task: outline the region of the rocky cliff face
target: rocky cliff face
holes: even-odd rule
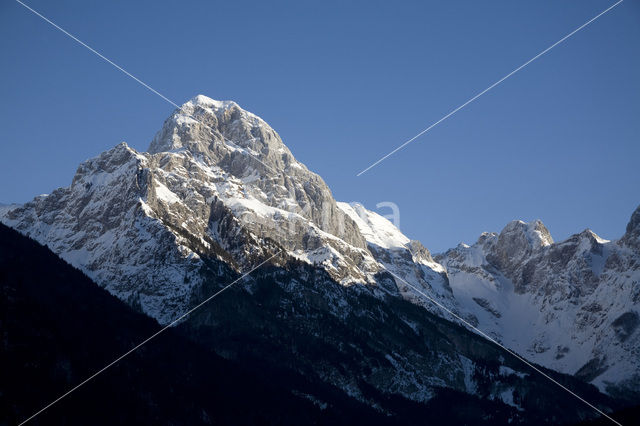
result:
[[[626,232],[622,238],[621,237],[620,243],[624,245],[637,251],[640,249],[640,206],[634,212],[626,228]]]
[[[506,407],[506,418],[519,422],[535,413],[539,421],[551,421],[570,405],[567,421],[588,416],[592,411],[542,389],[555,386],[462,327],[410,286],[416,288],[534,361],[584,378],[607,390],[608,382],[620,384],[629,368],[638,368],[632,357],[637,338],[633,290],[637,285],[637,226],[633,225],[622,243],[608,243],[589,233],[555,245],[543,223],[511,222],[500,235],[485,233],[473,247],[461,246],[434,259],[421,243],[409,239],[385,219],[357,204],[336,202],[323,180],[296,160],[277,135],[264,121],[231,102],[220,102],[199,95],[169,116],[145,153],[135,151],[124,143],[80,165],[70,186],[20,206],[3,206],[0,210],[2,222],[39,241],[129,305],[166,324],[238,276],[272,256],[272,260],[234,288],[222,302],[201,308],[184,327],[190,336],[228,358],[252,360],[246,364],[293,370],[338,388],[384,412],[396,410],[394,396],[421,403],[440,397],[444,389],[471,395]],[[618,298],[610,286],[619,286],[627,299]],[[569,340],[561,331],[567,324],[573,332]],[[597,322],[600,332],[588,334]],[[607,353],[607,345],[620,348]]]
[[[356,248],[366,248],[365,241],[354,224],[337,206],[328,187],[321,178],[296,160],[274,130],[258,117],[244,110],[232,101],[220,102],[198,95],[170,117],[151,143],[148,152],[152,154],[181,151],[191,153],[209,167],[219,168],[243,182],[249,195],[268,207],[285,210],[297,214],[310,221],[322,231],[337,237]],[[294,240],[295,235],[289,233],[278,236],[293,248],[308,248],[306,242]]]
[[[637,399],[640,388],[640,338],[638,314],[640,310],[640,252],[638,244],[639,209],[633,214],[624,236],[618,241],[605,241],[589,229],[555,244],[544,226],[540,221],[529,224],[513,221],[499,234],[483,234],[473,246],[461,245],[435,258],[446,267],[455,298],[474,316],[479,328],[490,332],[504,344],[534,361],[553,369],[575,375],[613,394]]]
[[[518,274],[518,270],[524,262],[528,260],[532,254],[541,248],[552,244],[553,240],[549,232],[542,222],[539,220],[529,224],[521,221],[514,221],[510,223],[500,232],[491,248],[487,254],[487,260],[494,265],[509,275],[514,276]],[[523,291],[526,289],[520,287],[523,283],[519,281],[515,283],[518,290]]]

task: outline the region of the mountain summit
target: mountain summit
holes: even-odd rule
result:
[[[235,102],[214,100],[199,94],[174,112],[166,121],[149,146],[148,154],[154,154],[187,152],[195,159],[226,174],[239,180],[248,192],[247,196],[269,208],[278,209],[297,214],[312,221],[319,229],[337,237],[358,248],[365,248],[365,242],[354,223],[338,208],[325,182],[296,160],[275,131],[259,117],[240,108]]]
[[[233,101],[218,101],[199,95],[187,102],[170,116],[156,135],[146,153],[137,152],[124,143],[80,165],[69,188],[61,188],[21,206],[3,210],[4,222],[52,248],[71,264],[78,267],[115,295],[138,307],[164,324],[186,310],[198,285],[197,272],[202,265],[203,254],[225,260],[238,272],[249,270],[265,257],[283,251],[284,256],[323,268],[333,278],[345,285],[377,282],[377,276],[389,269],[425,292],[441,299],[455,309],[443,268],[419,250],[387,220],[361,206],[336,202],[324,181],[296,160],[275,131],[259,117],[242,109]],[[438,310],[402,284],[400,292],[432,310]]]

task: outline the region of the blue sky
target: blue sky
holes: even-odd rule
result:
[[[233,99],[274,126],[296,157],[326,180],[338,201],[358,201],[373,210],[380,201],[394,201],[401,209],[401,230],[436,252],[464,241],[472,244],[482,231],[499,231],[509,220],[542,218],[557,241],[589,227],[605,238],[619,238],[640,197],[640,4],[628,0],[366,174],[356,178],[355,174],[615,2],[602,0],[398,2],[235,2],[223,1],[143,2],[29,1],[30,5],[179,104],[199,93],[218,99]],[[0,2],[0,124],[3,128],[0,161],[0,202],[21,202],[69,183],[79,163],[123,141],[143,152],[173,107],[12,1]]]

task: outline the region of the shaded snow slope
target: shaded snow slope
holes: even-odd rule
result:
[[[632,219],[625,235],[620,241],[607,241],[588,230],[555,244],[540,221],[532,223],[512,222],[499,234],[483,234],[473,246],[460,245],[435,258],[445,266],[455,298],[466,312],[473,316],[479,328],[493,336],[507,346],[535,362],[558,371],[576,375],[606,391],[631,397],[640,390],[640,318],[640,251],[632,242],[636,228]]]

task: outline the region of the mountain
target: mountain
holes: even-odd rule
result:
[[[0,212],[3,222],[47,245],[67,261],[82,270],[106,289],[162,323],[168,323],[188,306],[194,289],[198,286],[198,271],[203,265],[202,254],[224,260],[236,271],[248,270],[263,258],[284,249],[288,257],[321,267],[342,284],[373,283],[384,267],[374,256],[389,266],[402,265],[397,272],[428,293],[438,292],[451,297],[441,266],[434,262],[428,252],[416,251],[415,255],[404,246],[408,239],[390,225],[392,235],[376,235],[384,230],[368,227],[368,236],[377,249],[371,251],[354,217],[366,228],[369,221],[388,222],[377,215],[355,206],[364,215],[361,220],[352,206],[335,201],[323,180],[296,160],[277,135],[265,122],[231,102],[220,102],[198,95],[172,115],[151,142],[148,153],[138,153],[124,143],[80,165],[70,186],[36,198],[23,206]]]
[[[556,244],[540,220],[529,224],[519,221],[510,222],[499,234],[485,232],[472,247],[463,244],[435,257],[446,269],[455,298],[463,305],[478,327],[526,358],[552,369],[577,376],[610,394],[636,402],[640,400],[640,285],[640,207],[633,214],[623,237],[616,241],[606,241],[588,229]]]
[[[478,321],[477,302],[458,295],[447,260],[435,259],[421,243],[410,240],[385,219],[359,205],[336,202],[324,181],[296,160],[277,135],[264,121],[230,101],[220,102],[199,95],[171,114],[151,143],[147,153],[138,152],[123,143],[80,165],[70,186],[0,212],[2,222],[41,243],[94,280],[100,286],[136,310],[166,324],[257,265],[269,261],[211,303],[200,308],[178,327],[182,336],[257,374],[264,370],[299,376],[341,391],[391,418],[412,422],[434,418],[435,423],[480,422],[495,424],[573,422],[595,416],[593,410],[490,342],[465,328],[461,323],[419,293],[423,293],[465,320]],[[537,246],[548,243],[537,226],[514,225],[513,238],[505,235],[504,251],[495,251],[496,261],[503,259],[512,268],[539,252]],[[577,378],[546,370],[549,375],[607,411],[618,403]],[[508,257],[509,244],[527,246],[517,259]],[[518,226],[528,228],[522,240]],[[309,391],[314,400],[322,401],[322,396]]]

